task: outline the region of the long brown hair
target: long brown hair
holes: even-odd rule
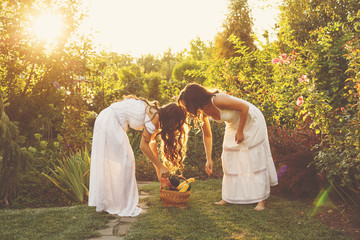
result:
[[[173,172],[179,169],[181,172],[184,166],[183,161],[186,156],[188,134],[187,121],[187,115],[183,108],[175,103],[169,103],[159,109],[160,130],[158,134],[161,136],[162,142],[162,151],[164,158],[164,162],[167,167]]]
[[[180,93],[178,100],[178,104],[182,104],[182,100],[185,104],[186,108],[187,111],[195,117],[199,118],[199,109],[203,109],[205,105],[209,104],[209,103],[214,95],[220,91],[217,90],[212,92],[208,90],[204,87],[199,84],[195,83],[190,83],[185,86],[185,87]]]
[[[123,97],[124,99],[129,98],[139,99],[145,102],[150,108],[155,110],[159,115],[159,131],[157,135],[161,137],[161,150],[160,152],[163,158],[163,163],[174,173],[178,168],[180,171],[184,168],[183,162],[186,156],[187,146],[188,133],[187,122],[187,115],[184,109],[180,106],[175,103],[170,103],[159,108],[157,101],[149,102],[146,98],[137,97],[133,95],[128,95]]]

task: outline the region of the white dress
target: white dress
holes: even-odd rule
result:
[[[267,199],[270,194],[270,186],[277,185],[278,181],[275,166],[272,157],[268,138],[266,122],[263,115],[259,109],[252,104],[242,99],[236,98],[249,106],[249,110],[244,129],[244,140],[241,144],[236,144],[235,137],[239,124],[240,118],[240,112],[233,110],[222,110],[218,108],[220,114],[220,119],[216,122],[225,122],[226,124],[223,146],[222,159],[223,174],[222,191],[222,199],[228,203],[239,204],[248,204],[255,203]]]
[[[137,184],[135,176],[135,158],[126,131],[128,127],[138,130],[146,128],[152,134],[155,128],[145,111],[146,107],[146,103],[141,100],[132,99],[130,98],[112,104],[101,112],[98,116],[95,122],[93,136],[91,158],[89,192],[89,197],[88,206],[96,206],[96,211],[100,212],[105,211],[111,214],[116,214],[120,216],[136,216],[143,210],[137,206],[139,201]]]

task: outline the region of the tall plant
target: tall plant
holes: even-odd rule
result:
[[[52,175],[41,173],[48,178],[52,182],[71,199],[76,202],[83,202],[86,200],[86,196],[88,196],[89,179],[90,163],[90,155],[86,147],[84,150],[81,150],[75,153],[71,153],[68,157],[63,157],[63,159],[59,159],[54,169],[50,169]]]

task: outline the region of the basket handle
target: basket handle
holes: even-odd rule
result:
[[[187,182],[189,181],[184,177],[184,176],[176,174],[173,174],[173,176],[177,176],[177,177],[181,178]],[[165,183],[163,182],[161,182],[160,190],[161,189],[162,189]]]

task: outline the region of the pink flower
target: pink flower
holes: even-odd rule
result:
[[[307,77],[308,76],[303,74],[301,78],[298,79],[299,83],[308,82],[309,82],[309,78]]]
[[[273,60],[272,58],[272,64],[279,64],[283,61],[282,60],[278,58],[274,58]]]
[[[287,54],[284,53],[279,56],[283,61],[282,62],[282,63],[287,64],[291,63],[290,62],[289,57],[288,58]]]
[[[345,111],[344,107],[341,107],[341,111],[344,112]]]
[[[175,102],[178,98],[178,96],[173,96],[172,98]]]
[[[304,102],[303,96],[301,96],[297,99],[297,103],[295,103],[299,106],[301,106]]]
[[[280,55],[280,58],[284,60],[287,60],[287,54],[284,53]]]
[[[284,63],[285,64],[289,64],[290,62],[288,57],[287,54],[284,53],[280,55],[279,58],[276,58],[272,59],[272,63],[275,64],[280,64]]]
[[[145,161],[141,161],[141,164],[145,163],[143,162]]]

